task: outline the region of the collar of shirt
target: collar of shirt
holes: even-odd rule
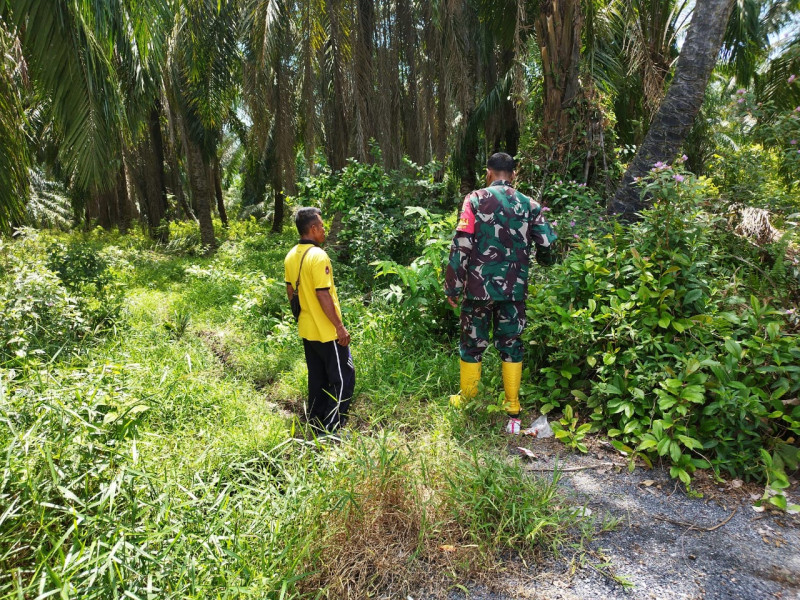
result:
[[[319,244],[312,240],[306,239],[301,238],[299,242],[298,241],[298,245],[305,244],[311,244],[319,247]]]
[[[504,180],[496,180],[491,183],[489,187],[498,186],[505,186],[512,187],[510,181]]]

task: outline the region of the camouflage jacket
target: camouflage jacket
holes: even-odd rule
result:
[[[451,247],[445,278],[445,294],[454,298],[464,294],[467,299],[520,301],[525,299],[526,294],[532,243],[536,245],[536,260],[541,264],[550,265],[553,261],[550,245],[557,237],[543,216],[541,205],[510,187],[506,182],[496,181],[491,186],[471,193],[465,197],[455,235]]]

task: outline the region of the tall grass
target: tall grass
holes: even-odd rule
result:
[[[141,239],[57,237],[58,241],[96,244],[121,267],[109,270],[120,293],[120,310],[113,328],[96,329],[77,349],[16,357],[0,373],[0,598],[313,598],[355,598],[427,588],[442,595],[453,580],[493,567],[499,553],[510,548],[524,553],[563,542],[562,524],[572,521],[569,511],[554,508],[553,488],[527,479],[519,465],[493,456],[499,446],[490,420],[450,411],[445,398],[457,383],[457,361],[443,341],[418,338],[388,306],[347,298],[342,308],[352,333],[358,380],[353,427],[340,445],[301,437],[298,414],[306,383],[300,342],[286,317],[281,261],[294,237],[264,235],[248,225],[235,228],[214,258],[175,257]],[[52,240],[19,240],[13,251],[32,256],[31,269],[46,273],[51,290],[61,285],[37,253]],[[31,349],[56,342],[31,337]],[[185,315],[177,335],[175,315]],[[0,282],[7,283],[10,271],[1,271]]]

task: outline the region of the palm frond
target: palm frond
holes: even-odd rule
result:
[[[453,169],[458,172],[462,169],[465,163],[466,153],[471,141],[475,140],[481,127],[485,125],[490,116],[498,112],[503,105],[511,90],[513,83],[513,68],[499,79],[497,83],[482,99],[472,113],[465,125],[458,145],[452,156]]]
[[[770,61],[763,73],[756,74],[755,85],[756,95],[760,101],[773,103],[777,108],[784,110],[791,110],[800,105],[800,81],[789,81],[792,76],[800,78],[800,34],[787,44],[781,53]]]
[[[237,2],[233,0],[185,0],[178,16],[178,29],[174,46],[175,56],[174,63],[178,70],[180,79],[177,89],[185,106],[191,133],[202,144],[209,156],[217,141],[202,140],[206,133],[220,132],[236,94],[236,68],[240,61],[236,32],[236,20],[239,14]]]
[[[55,0],[45,3],[34,0],[8,0],[11,17],[19,35],[35,86],[40,93],[48,97],[52,118],[59,137],[59,157],[62,163],[72,170],[78,186],[87,190],[90,186],[104,187],[114,178],[110,176],[110,158],[118,154],[120,125],[123,119],[123,104],[110,50],[110,40],[101,36],[107,29],[97,25],[108,16],[108,10],[93,12],[88,3],[71,0]],[[104,4],[96,0],[95,8]]]
[[[28,179],[27,166],[30,158],[24,133],[25,127],[25,115],[14,76],[17,63],[10,51],[13,39],[0,19],[0,232],[8,233],[12,225],[21,221],[24,214],[25,202],[28,196]]]
[[[72,204],[63,185],[50,180],[39,170],[30,170],[31,195],[26,210],[28,222],[38,227],[58,228],[66,230],[72,225],[73,217]]]

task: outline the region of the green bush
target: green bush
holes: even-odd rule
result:
[[[800,210],[797,194],[800,178],[800,109],[782,109],[769,102],[757,102],[753,94],[741,88],[733,96],[730,102],[721,108],[718,120],[716,152],[712,157],[709,172],[713,174],[722,194],[728,199],[748,205],[788,214]],[[793,80],[788,86],[800,86],[800,80]]]
[[[405,265],[421,253],[423,247],[417,234],[422,224],[419,219],[405,213],[407,206],[421,206],[428,210],[441,209],[444,185],[434,181],[434,173],[438,167],[435,163],[423,168],[407,161],[401,170],[387,172],[378,164],[363,164],[352,161],[340,172],[333,174],[327,171],[318,176],[306,178],[300,185],[299,192],[294,199],[297,204],[324,206],[326,211],[341,214],[341,229],[336,240],[336,251],[339,262],[348,268],[338,273],[347,273],[350,284],[363,291],[372,290],[374,271],[370,263],[376,260],[389,260]]]
[[[23,359],[30,355],[51,356],[71,347],[90,334],[114,326],[119,317],[121,306],[121,296],[110,261],[95,248],[78,243],[68,246],[57,242],[43,246],[44,239],[38,234],[29,232],[10,242],[0,241],[0,309],[3,315],[0,331],[0,362]]]
[[[416,214],[424,219],[425,224],[416,235],[415,241],[423,247],[421,255],[413,259],[408,267],[392,260],[375,261],[370,264],[375,267],[375,278],[390,282],[388,287],[378,291],[377,295],[400,305],[406,324],[415,327],[420,335],[424,335],[429,331],[439,331],[452,324],[449,316],[453,313],[443,296],[444,274],[444,266],[447,260],[449,248],[455,227],[455,213],[450,219],[430,212],[421,207],[409,207],[405,213],[406,218]]]
[[[626,228],[616,225],[606,234],[578,241],[567,257],[532,286],[528,307],[529,326],[524,336],[537,378],[524,384],[523,393],[546,413],[570,406],[597,430],[606,430],[618,449],[650,460],[662,456],[671,464],[671,474],[688,484],[696,468],[710,468],[748,479],[767,480],[761,449],[768,450],[774,462],[791,470],[798,468],[798,448],[791,443],[800,435],[800,408],[784,401],[800,392],[800,345],[787,320],[787,310],[772,307],[748,290],[741,276],[741,263],[732,259],[753,251],[740,239],[727,233],[721,219],[708,211],[702,201],[708,190],[706,183],[659,163],[643,184],[657,199],[655,206],[644,214],[643,223]]]

